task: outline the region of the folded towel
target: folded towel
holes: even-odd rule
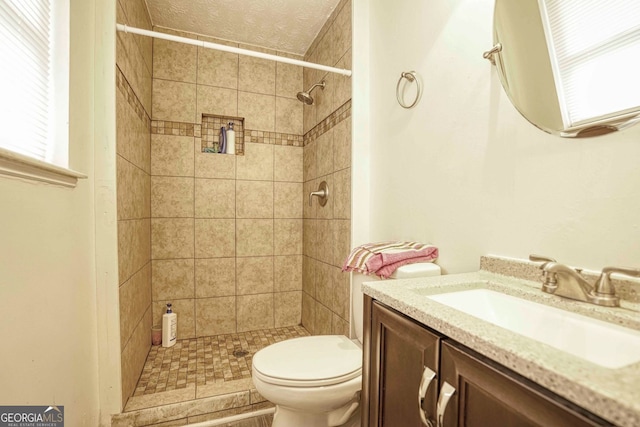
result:
[[[395,241],[382,242],[365,244],[353,249],[342,267],[342,271],[354,271],[366,274],[375,274],[383,278],[387,278],[398,268],[403,265],[420,262],[431,262],[438,258],[438,249],[434,246],[417,242]]]

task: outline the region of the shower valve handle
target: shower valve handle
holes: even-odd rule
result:
[[[329,195],[329,189],[326,181],[322,181],[319,186],[318,190],[314,191],[309,194],[309,206],[312,206],[312,200],[313,196],[318,197],[320,206],[325,206],[327,202]]]

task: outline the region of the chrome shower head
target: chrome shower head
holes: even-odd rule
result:
[[[326,84],[325,80],[323,80],[319,83],[317,83],[312,86],[308,91],[304,92],[298,92],[297,95],[297,99],[306,104],[307,105],[311,105],[314,103],[314,99],[311,97],[311,93],[315,88],[319,86],[324,90]]]

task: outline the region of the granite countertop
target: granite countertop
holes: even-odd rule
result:
[[[477,288],[491,289],[536,302],[567,310],[634,329],[640,330],[640,304],[622,301],[620,308],[607,308],[570,300],[540,291],[540,283],[480,270],[480,272],[411,279],[366,282],[362,285],[364,293],[506,367],[603,418],[620,426],[640,426],[640,362],[617,369],[605,368],[552,347],[481,320],[429,299],[427,295]]]

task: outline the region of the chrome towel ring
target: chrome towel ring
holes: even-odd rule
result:
[[[417,103],[421,96],[422,89],[419,80],[417,76],[416,71],[409,71],[407,72],[402,72],[397,84],[396,89],[396,96],[397,100],[401,107],[408,109],[414,107]],[[416,96],[412,103],[408,105],[408,104],[404,102],[404,97],[401,93],[401,84],[404,78],[411,83],[415,82],[417,86]]]

